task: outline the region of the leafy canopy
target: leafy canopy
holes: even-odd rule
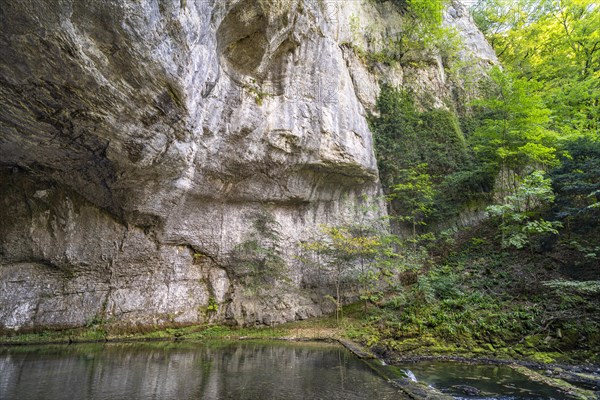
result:
[[[566,135],[598,134],[600,117],[600,7],[596,0],[480,0],[473,12],[476,21],[496,51],[500,59],[507,70],[526,80],[537,80],[541,84],[537,92],[543,95],[543,100],[552,113],[550,127]]]
[[[547,128],[550,121],[550,110],[545,107],[540,96],[536,92],[538,85],[534,82],[518,78],[495,67],[490,72],[490,78],[485,89],[486,97],[475,102],[479,113],[483,115],[482,121],[479,127],[475,129],[472,139],[472,144],[481,161],[494,173],[504,169],[520,171],[529,165],[556,165],[555,145],[557,138],[557,134]]]

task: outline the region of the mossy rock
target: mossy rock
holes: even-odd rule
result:
[[[595,393],[591,391],[577,387],[563,380],[554,378],[547,377],[526,367],[520,365],[512,364],[509,366],[515,370],[524,375],[530,380],[542,383],[561,390],[571,399],[590,400],[597,400],[597,397]]]
[[[428,347],[428,352],[435,354],[452,354],[457,352],[457,347],[452,345],[439,344],[437,345]]]
[[[561,355],[558,353],[540,352],[536,352],[529,356],[529,358],[533,361],[540,363],[549,364],[553,363],[556,361],[556,357]]]
[[[538,335],[534,335],[530,336],[526,336],[524,341],[525,345],[530,348],[536,348],[540,346],[543,342],[544,338]]]

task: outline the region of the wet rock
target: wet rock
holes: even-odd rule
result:
[[[451,388],[463,394],[470,396],[476,396],[481,394],[481,390],[477,389],[477,388],[466,385],[453,385],[455,386],[451,386]]]

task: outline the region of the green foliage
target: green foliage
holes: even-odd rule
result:
[[[392,195],[396,185],[405,183],[408,171],[426,163],[427,169],[421,173],[427,173],[430,177],[432,188],[436,193],[431,211],[426,214],[433,220],[443,220],[460,212],[465,205],[475,202],[479,202],[486,191],[490,191],[493,186],[492,174],[482,172],[483,166],[472,163],[468,147],[454,112],[442,109],[420,110],[415,103],[415,94],[383,85],[377,101],[378,116],[371,116],[369,122],[374,135],[375,150],[382,183],[386,193]],[[407,197],[397,196],[392,204],[393,212],[405,217],[407,208],[405,204],[398,204]]]
[[[509,170],[519,173],[531,165],[556,165],[555,146],[556,134],[547,129],[550,111],[543,104],[540,97],[535,94],[536,83],[516,78],[502,71],[498,68],[493,68],[490,72],[490,80],[485,83],[483,99],[474,102],[481,117],[481,122],[474,130],[471,139],[471,143],[478,157],[478,162],[482,164],[489,173],[495,175],[499,172]]]
[[[400,170],[399,178],[400,182],[392,187],[392,193],[387,198],[391,200],[397,200],[406,214],[396,216],[403,220],[407,220],[413,224],[422,224],[425,217],[430,214],[435,192],[432,186],[431,176],[426,172],[428,167],[426,162],[409,169]]]
[[[249,82],[244,84],[243,88],[251,94],[255,99],[256,105],[263,106],[263,100],[268,97],[273,95],[269,93],[264,91],[263,91],[259,83],[254,79],[250,79]]]
[[[381,311],[385,317],[385,329],[380,323],[379,328],[389,331],[388,336],[399,338],[411,337],[415,335],[429,335],[458,344],[472,346],[479,341],[495,343],[517,338],[528,330],[530,321],[540,312],[536,308],[505,304],[498,298],[495,298],[465,285],[461,271],[456,271],[452,266],[441,266],[419,276],[417,283],[390,299]]]
[[[541,83],[537,93],[543,94],[544,103],[552,112],[550,127],[564,135],[598,134],[599,130],[600,112],[599,102],[600,94],[600,9],[594,0],[481,0],[474,10],[475,20],[495,49],[500,59],[508,70],[527,80],[535,79]]]
[[[557,196],[552,212],[555,218],[560,218],[568,229],[583,229],[598,217],[600,206],[600,172],[598,142],[600,110],[600,8],[591,0],[564,0],[559,2],[551,0],[481,0],[474,10],[474,18],[496,50],[508,73],[493,72],[492,81],[497,95],[489,96],[475,107],[481,118],[473,124],[473,142],[481,161],[503,173],[511,169],[519,175],[529,165],[554,167],[550,173]],[[547,225],[534,224],[529,226],[533,232],[551,228]]]
[[[402,17],[402,23],[394,28],[394,32],[379,32],[371,26],[363,27],[358,17],[354,15],[349,22],[353,36],[352,43],[346,43],[359,56],[370,63],[377,63],[389,64],[399,63],[403,65],[425,63],[430,63],[433,55],[440,55],[446,64],[458,60],[458,53],[462,44],[459,36],[454,29],[442,25],[442,14],[445,1],[420,0],[391,0],[393,4]],[[372,0],[377,3],[386,3],[386,0]]]
[[[388,274],[389,264],[383,263],[379,266],[380,261],[387,259],[391,256],[392,252],[382,233],[362,226],[349,226],[322,226],[321,231],[324,235],[323,240],[317,243],[310,243],[311,248],[319,254],[323,268],[333,276],[336,291],[335,296],[327,296],[336,306],[336,316],[340,315],[343,303],[342,297],[347,282],[357,281],[360,286],[360,298],[365,301],[365,311],[368,302],[377,300],[379,296],[379,281]]]
[[[302,254],[301,261],[304,266],[317,271],[319,277],[324,275],[331,279],[335,288],[335,294],[325,296],[336,305],[336,319],[340,317],[344,298],[347,290],[351,291],[358,286],[358,295],[364,302],[364,312],[366,313],[368,304],[379,300],[381,296],[382,285],[390,280],[398,266],[398,255],[395,251],[396,238],[388,233],[386,221],[373,217],[371,207],[363,207],[358,210],[354,220],[350,223],[342,224],[337,226],[329,225],[321,226],[317,235],[309,241],[301,243]]]
[[[566,142],[564,147],[567,153],[561,160],[561,164],[550,172],[553,183],[553,187],[556,193],[556,201],[553,213],[556,217],[564,221],[566,226],[570,228],[575,224],[582,229],[600,219],[600,210],[598,206],[600,202],[600,141],[585,137]]]
[[[600,341],[600,319],[597,312],[600,308],[600,280],[584,281],[578,281],[559,279],[552,280],[543,282],[544,287],[549,289],[549,297],[554,300],[546,307],[546,312],[545,319],[550,322],[560,330],[564,330],[567,335],[569,332],[578,333],[580,332],[586,335],[595,335]],[[574,342],[572,345],[577,346]]]
[[[217,303],[215,298],[211,296],[210,298],[209,296],[208,304],[206,308],[208,313],[216,313],[218,310],[218,303]]]
[[[514,194],[507,195],[501,204],[491,205],[486,210],[490,216],[499,218],[499,229],[502,235],[502,245],[506,247],[513,246],[517,248],[521,248],[530,242],[531,235],[558,234],[557,228],[562,225],[557,222],[550,222],[543,219],[539,216],[541,206],[554,202],[554,195],[552,191],[550,179],[545,178],[543,171],[534,171],[526,177],[518,186]]]
[[[544,282],[544,285],[555,290],[560,291],[566,291],[574,293],[579,293],[588,295],[591,294],[600,294],[600,281],[576,281],[556,280],[550,281]]]
[[[394,40],[390,41],[390,46],[399,61],[404,61],[403,58],[411,53],[427,52],[434,51],[441,52],[445,59],[451,56],[451,51],[456,49],[456,43],[452,46],[448,46],[449,42],[456,38],[456,33],[451,29],[442,26],[442,14],[444,5],[444,1],[428,0],[394,0],[393,2],[404,15],[403,30]]]
[[[407,15],[423,24],[436,26],[441,24],[443,8],[446,2],[447,1],[429,0],[375,0],[380,3],[389,1],[403,14]]]
[[[427,164],[423,163],[416,166],[416,167],[399,171],[399,183],[392,187],[392,193],[387,197],[391,202],[394,209],[394,218],[400,221],[409,223],[412,227],[412,240],[416,252],[416,246],[419,239],[417,236],[417,225],[426,225],[425,218],[432,212],[432,208],[434,204],[434,197],[436,193],[433,187],[431,177],[427,172]]]
[[[437,207],[441,212],[441,215],[451,215],[465,205],[486,203],[493,188],[494,184],[494,177],[483,166],[473,163],[471,163],[463,169],[453,173],[444,176],[442,181],[438,184],[436,188],[439,193],[443,193],[443,199],[438,200]]]
[[[428,164],[428,173],[435,176],[455,172],[467,163],[467,148],[456,117],[451,111],[436,109],[428,111],[418,111],[414,101],[414,94],[396,89],[384,84],[376,104],[380,116],[370,118],[371,128],[374,134],[375,146],[382,182],[386,188],[390,188],[399,182],[398,178],[400,171],[424,163]]]
[[[598,316],[598,281],[573,283],[572,281],[554,280],[537,285],[536,278],[542,266],[525,261],[519,251],[514,254],[500,250],[491,238],[474,236],[458,247],[465,251],[449,256],[446,263],[418,269],[418,278],[387,296],[387,300],[379,309],[372,309],[363,341],[377,336],[377,347],[405,353],[428,354],[464,354],[468,356],[488,354],[498,358],[517,358],[524,357],[540,361],[565,357],[557,352],[576,347],[590,349],[584,357],[588,357],[600,343]]]

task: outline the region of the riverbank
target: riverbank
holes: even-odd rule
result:
[[[210,326],[194,326],[159,328],[146,327],[134,330],[105,325],[58,331],[45,331],[34,333],[6,335],[0,337],[0,346],[23,347],[23,351],[27,351],[28,345],[66,345],[80,343],[103,342],[175,342],[188,343],[212,341],[266,340],[271,341],[320,341],[337,342],[371,365],[380,373],[378,365],[398,365],[417,364],[424,361],[449,361],[465,364],[476,364],[505,365],[513,368],[533,381],[540,382],[558,389],[575,399],[596,399],[597,394],[592,391],[575,385],[582,383],[589,387],[600,386],[600,366],[588,365],[567,365],[545,364],[525,359],[505,359],[495,357],[496,353],[488,352],[474,354],[466,352],[449,355],[435,354],[423,347],[419,353],[416,348],[409,352],[400,352],[375,346],[365,346],[367,338],[360,335],[364,326],[360,318],[356,318],[356,310],[351,306],[346,309],[346,318],[339,324],[331,317],[296,322],[273,327],[249,328],[238,328],[214,325]],[[427,388],[404,379],[393,379],[394,383],[404,390],[417,395]]]
[[[125,327],[116,325],[100,324],[84,327],[59,330],[43,330],[25,333],[7,332],[0,333],[0,346],[11,346],[107,342],[148,341],[197,341],[218,339],[229,340],[243,340],[258,339],[300,341],[338,341],[358,344],[360,348],[389,363],[414,362],[425,360],[439,360],[503,364],[517,363],[525,366],[541,369],[550,366],[569,368],[575,366],[600,373],[600,355],[592,351],[577,350],[560,353],[560,362],[544,362],[544,357],[533,351],[515,351],[528,344],[504,348],[491,345],[483,345],[467,348],[455,343],[442,342],[426,334],[419,337],[391,341],[389,338],[374,339],[369,321],[363,318],[362,304],[354,304],[344,308],[345,319],[338,322],[334,317],[329,316],[268,327],[235,327],[219,325],[165,326]]]

